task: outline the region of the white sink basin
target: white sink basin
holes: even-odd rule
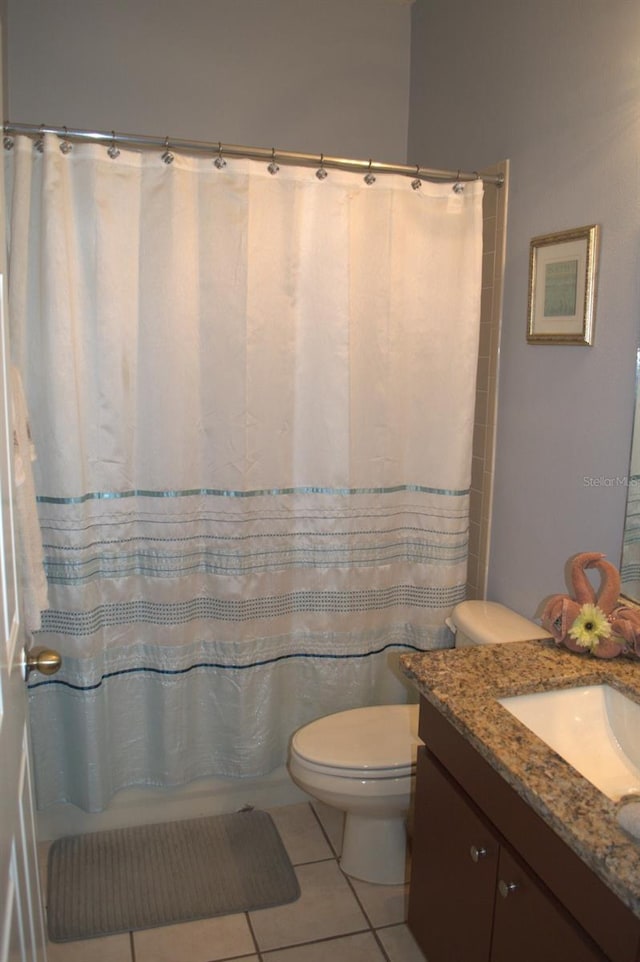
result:
[[[640,705],[610,686],[602,684],[515,696],[498,699],[501,704],[610,799],[617,800],[629,793],[640,793]]]

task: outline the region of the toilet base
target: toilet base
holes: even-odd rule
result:
[[[347,812],[345,822],[342,853],[340,864],[345,874],[361,880],[377,884],[395,885],[405,883],[407,874],[407,859],[406,854],[407,844],[406,821],[404,815],[393,817],[377,817],[365,816]]]

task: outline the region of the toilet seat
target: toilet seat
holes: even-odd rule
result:
[[[312,771],[344,778],[367,779],[398,779],[412,774],[415,770],[417,747],[420,743],[417,732],[418,724],[418,705],[384,705],[347,710],[323,717],[304,726],[295,733],[292,740],[292,751],[304,767]]]
[[[415,764],[418,741],[418,705],[385,705],[343,711],[312,721],[298,730],[292,738],[289,762],[289,772],[294,782],[311,797],[343,812],[345,816],[342,852],[340,859],[341,868],[347,875],[373,883],[392,885],[406,883],[406,821],[415,779]]]

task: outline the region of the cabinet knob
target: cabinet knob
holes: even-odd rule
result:
[[[498,885],[498,889],[500,894],[503,898],[507,898],[511,894],[516,891],[519,887],[518,883],[514,882],[508,882],[504,880],[500,879]]]
[[[470,850],[470,856],[472,860],[476,863],[487,856],[489,853],[486,847],[482,846],[471,845]]]

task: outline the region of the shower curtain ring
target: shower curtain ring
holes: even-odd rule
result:
[[[43,153],[44,149],[44,124],[40,124],[40,134],[37,140],[35,141],[34,146],[38,152]]]
[[[14,146],[14,141],[13,137],[9,135],[7,125],[3,123],[3,130],[4,138],[3,142],[5,150],[11,150]]]
[[[316,173],[316,177],[321,181],[325,179],[328,175],[328,173],[324,166],[324,155],[325,154],[321,153],[320,158],[320,165]]]
[[[464,190],[464,185],[460,181],[460,169],[458,169],[456,178],[456,182],[453,185],[453,191],[457,194],[461,194]]]
[[[364,180],[367,185],[371,185],[376,182],[376,178],[372,171],[372,161],[370,158],[368,172],[364,175]]]
[[[411,182],[411,186],[413,190],[418,190],[422,187],[422,182],[419,176],[420,166],[416,164],[416,177]]]
[[[267,167],[269,173],[273,175],[277,174],[280,168],[279,167],[275,160],[275,148],[272,147],[271,160]]]
[[[108,155],[111,159],[116,159],[120,155],[120,151],[116,144],[115,131],[112,130],[112,140],[110,145],[107,151]]]
[[[68,139],[68,131],[66,126],[62,129],[64,129],[65,136],[60,145],[60,151],[65,155],[69,154],[73,148],[71,144]]]
[[[161,156],[162,161],[169,166],[173,162],[175,158],[174,154],[170,151],[169,146],[169,139],[167,135],[164,145],[165,149]]]
[[[219,170],[224,169],[227,165],[226,161],[222,155],[222,146],[220,141],[218,147],[218,153],[217,157],[213,161],[214,166]]]

